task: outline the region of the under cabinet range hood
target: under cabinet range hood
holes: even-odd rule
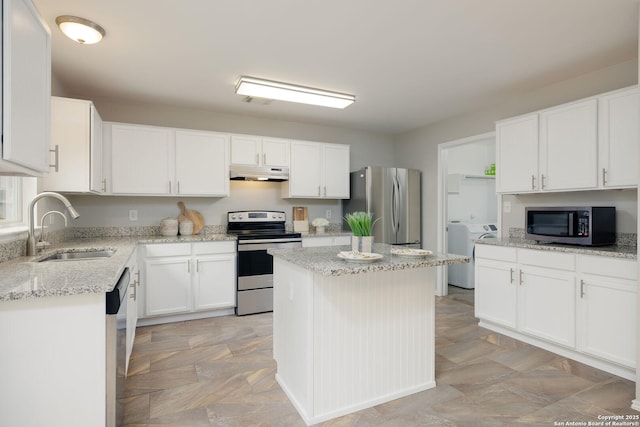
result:
[[[278,182],[287,181],[289,178],[289,168],[285,167],[269,167],[247,166],[230,165],[230,179],[233,180],[262,181],[274,181]]]

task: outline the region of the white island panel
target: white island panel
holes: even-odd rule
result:
[[[403,270],[375,271],[358,274],[331,276],[315,273],[278,257],[274,257],[274,357],[278,365],[276,378],[307,424],[313,424],[430,388],[435,387],[434,360],[434,310],[435,268],[411,268]]]

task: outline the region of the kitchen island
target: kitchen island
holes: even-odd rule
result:
[[[374,244],[374,252],[384,257],[378,260],[367,262],[348,262],[336,257],[340,251],[349,251],[348,247],[324,247],[268,250],[274,257],[274,313],[273,334],[274,358],[277,363],[276,379],[306,423],[310,425],[434,387],[435,383],[434,357],[435,317],[434,297],[436,271],[433,267],[469,262],[469,258],[457,255],[439,254],[417,257],[403,257],[391,254],[391,245]]]

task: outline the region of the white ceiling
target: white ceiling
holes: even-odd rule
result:
[[[221,112],[340,126],[386,133],[403,132],[499,102],[506,97],[638,57],[638,0],[208,0],[33,0],[52,30],[53,74],[73,95],[90,99],[126,100],[172,104]],[[259,102],[246,103],[233,90],[241,74],[355,94],[357,103],[340,110],[274,101],[267,105]],[[64,37],[54,23],[56,15],[71,14],[93,20],[105,28],[107,35],[99,45],[81,46]]]

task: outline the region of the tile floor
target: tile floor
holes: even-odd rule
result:
[[[323,427],[380,426],[399,427],[424,426],[555,426],[568,421],[589,423],[608,415],[640,415],[628,407],[635,395],[634,383],[478,327],[473,314],[473,291],[450,287],[450,296],[436,299],[436,388],[416,394],[323,423]],[[126,426],[244,427],[255,426],[293,427],[305,425],[274,379],[275,363],[272,358],[271,313],[241,317],[225,317],[138,328],[124,397]]]

